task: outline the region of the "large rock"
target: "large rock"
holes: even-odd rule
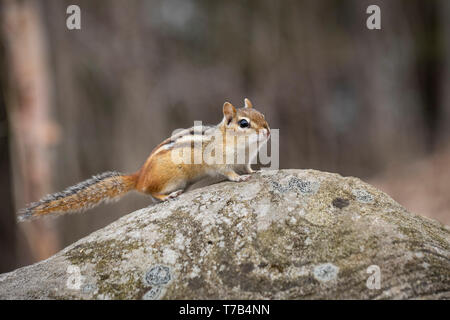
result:
[[[356,178],[310,170],[282,170],[257,173],[248,182],[238,183],[226,182],[191,191],[172,201],[150,206],[130,214],[68,247],[49,259],[0,276],[0,299],[73,299],[227,299],[268,298],[272,299],[355,298],[367,299],[378,298],[450,298],[450,229],[437,222],[411,214],[385,194]]]

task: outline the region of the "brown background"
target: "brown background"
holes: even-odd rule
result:
[[[449,224],[450,154],[448,142],[450,115],[450,1],[413,0],[367,1],[362,0],[298,1],[239,1],[175,0],[121,1],[3,0],[0,4],[0,172],[0,272],[43,259],[71,243],[134,210],[151,204],[151,199],[134,193],[115,204],[97,208],[85,214],[67,216],[18,225],[14,222],[16,210],[48,193],[58,191],[98,173],[110,170],[132,172],[139,168],[153,148],[176,128],[190,127],[196,119],[213,125],[221,120],[221,107],[225,99],[240,107],[247,96],[264,113],[272,128],[280,128],[280,168],[311,168],[359,177],[378,186],[414,213],[425,215]],[[382,12],[382,30],[372,31],[366,28],[366,7],[371,4],[379,5]],[[66,8],[70,3],[81,6],[81,30],[70,31],[66,27]]]

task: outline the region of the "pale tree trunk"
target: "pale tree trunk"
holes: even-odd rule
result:
[[[46,43],[39,9],[34,1],[22,1],[8,0],[3,2],[2,23],[1,27],[5,43],[5,57],[7,69],[6,100],[7,109],[11,126],[13,179],[15,187],[15,201],[17,208],[22,207],[27,203],[37,200],[50,191],[51,175],[51,167],[50,147],[58,140],[58,132],[57,127],[50,119],[51,102],[50,95],[49,72],[46,51]],[[59,243],[57,235],[52,229],[54,222],[50,221],[38,221],[30,224],[24,224],[20,226],[25,232],[28,244],[35,260],[44,259],[59,249]]]

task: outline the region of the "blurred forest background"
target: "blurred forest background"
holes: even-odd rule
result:
[[[411,211],[450,224],[450,144],[450,0],[311,0],[307,1],[235,0],[219,1],[197,0],[110,0],[106,1],[56,0],[0,0],[0,273],[44,259],[66,246],[128,213],[152,203],[148,197],[132,194],[117,203],[96,208],[88,213],[16,224],[16,211],[46,194],[58,191],[98,173],[110,170],[133,172],[141,166],[152,149],[175,129],[192,126],[195,119],[211,125],[222,119],[221,108],[225,99],[241,107],[245,96],[250,98],[257,109],[264,112],[272,128],[280,128],[280,168],[311,168],[359,177],[379,187]],[[368,30],[366,8],[373,3],[381,7],[382,30]],[[81,30],[68,30],[66,9],[72,3],[81,7]]]

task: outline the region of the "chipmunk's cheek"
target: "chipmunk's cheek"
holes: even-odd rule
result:
[[[250,135],[249,140],[249,141],[251,144],[259,141],[259,137],[257,133],[254,133]]]
[[[262,129],[259,134],[259,139],[257,139],[261,142],[266,141],[270,136],[270,132],[266,129]]]

